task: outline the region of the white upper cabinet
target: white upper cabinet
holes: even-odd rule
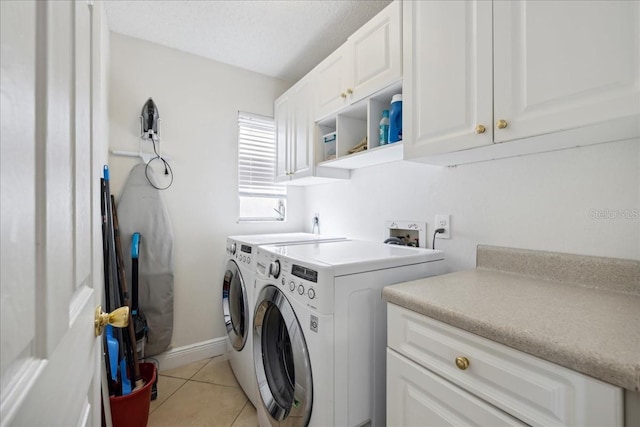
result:
[[[293,122],[291,118],[290,95],[289,91],[279,97],[274,103],[274,115],[276,130],[276,165],[275,182],[281,182],[290,179],[289,172],[290,168],[289,159],[289,149],[292,139],[291,130]]]
[[[348,51],[347,44],[345,43],[319,64],[314,71],[317,75],[316,86],[316,117],[324,116],[338,110],[347,104],[347,88],[349,85],[347,67],[347,55]]]
[[[403,97],[404,107],[403,128],[406,158],[441,152],[457,151],[493,143],[492,117],[492,2],[481,1],[430,1],[408,2],[404,4],[404,93]],[[475,132],[477,126],[480,133]]]
[[[292,114],[294,124],[291,157],[291,171],[292,177],[297,178],[311,175],[313,171],[314,122],[313,111],[313,83],[312,79],[307,79],[296,86],[294,96],[294,108]]]
[[[544,1],[508,2],[496,1],[494,5],[494,79],[495,89],[494,108],[495,120],[505,120],[508,124],[506,128],[495,131],[495,141],[500,142],[585,126],[638,114],[640,102],[638,57],[640,52],[639,37],[640,14],[637,1]]]
[[[351,73],[350,84],[347,90],[350,102],[356,102],[401,79],[402,75],[402,27],[401,2],[394,1],[350,37],[347,44],[349,51],[348,56],[349,64],[347,72]]]
[[[312,175],[314,129],[312,111],[312,78],[308,77],[300,81],[274,102],[277,148],[276,181],[280,182]]]
[[[640,136],[640,67],[640,10],[638,2],[628,1],[586,2],[564,1],[467,1],[463,2],[430,1],[404,3],[404,136],[404,159],[439,164],[458,164],[618,140]]]
[[[316,90],[316,119],[321,119],[337,112],[341,109],[367,97],[393,83],[402,79],[402,36],[401,1],[394,1],[352,35],[344,44],[318,65],[314,71],[317,77]]]
[[[276,133],[277,156],[275,181],[299,185],[325,182],[336,179],[347,179],[350,175],[349,171],[333,170],[315,166],[314,149],[316,130],[313,112],[314,103],[313,99],[315,76],[311,72],[276,100],[274,106]]]

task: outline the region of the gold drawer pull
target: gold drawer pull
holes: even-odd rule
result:
[[[340,96],[343,98],[346,98],[347,96],[347,94],[343,92],[343,94],[342,92]]]
[[[466,370],[469,366],[470,363],[468,359],[465,357],[460,356],[455,359],[456,366],[461,370]]]
[[[485,126],[480,124],[476,126],[475,131],[477,134],[481,134],[485,133],[486,129]]]
[[[496,123],[497,128],[502,129],[506,128],[507,126],[507,122],[504,120],[498,120]]]

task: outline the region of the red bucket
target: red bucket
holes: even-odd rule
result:
[[[152,363],[140,363],[139,366],[141,376],[145,383],[142,388],[124,396],[110,397],[110,402],[113,427],[147,427],[150,406],[152,386],[156,379],[156,366]]]

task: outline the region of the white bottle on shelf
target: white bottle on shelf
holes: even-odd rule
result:
[[[389,143],[389,110],[383,110],[382,117],[380,121],[379,130],[379,145],[385,145]]]

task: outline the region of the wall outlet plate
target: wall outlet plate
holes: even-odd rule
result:
[[[443,239],[449,239],[451,230],[450,229],[450,215],[448,214],[446,215],[436,215],[435,217],[434,230],[441,228],[445,229],[444,233],[440,233],[436,234],[436,238]]]

